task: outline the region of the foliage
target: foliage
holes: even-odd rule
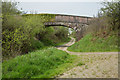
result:
[[[3,22],[2,27],[2,35],[3,35],[2,39],[3,37],[2,42],[3,54],[4,52],[3,56],[11,55],[11,56],[16,55],[21,52],[21,48],[23,44],[22,41],[28,40],[27,39],[27,38],[25,34],[24,33],[23,29],[21,29],[21,24],[22,26],[23,21],[16,18],[12,16],[5,16],[4,15],[3,20],[2,24]],[[11,54],[12,52],[12,55]]]
[[[108,18],[106,17],[98,17],[100,18],[95,18],[91,21],[89,26],[86,30],[86,33],[91,33],[96,34],[94,35],[101,34],[102,36],[103,33],[108,34],[111,32],[110,27],[112,25],[108,24]]]
[[[44,25],[45,22],[52,20],[54,20],[55,16],[54,14],[32,14],[18,15],[18,11],[16,7],[17,4],[12,2],[5,2],[1,5],[3,6],[2,27],[2,37],[3,35],[2,43],[3,41],[2,45],[3,55],[3,60],[8,58],[15,57],[18,55],[25,54],[31,51],[44,48],[46,46],[52,46],[62,42],[65,42],[65,39],[68,39],[68,29],[67,29],[63,27],[58,28],[50,27],[46,28]],[[4,11],[7,8],[8,8],[8,13]],[[10,7],[7,6],[12,6]],[[55,35],[58,34],[60,35]]]
[[[93,33],[91,34],[95,35],[99,37],[103,37],[109,35],[115,35],[116,36],[117,35],[118,37],[118,33],[120,28],[120,13],[119,15],[120,11],[120,1],[118,0],[114,0],[110,2],[107,1],[102,3],[104,7],[102,8],[101,9],[98,13],[98,17],[96,17],[91,21],[89,26],[86,31],[87,35],[89,33]]]
[[[103,5],[106,7],[102,8],[101,9],[102,13],[103,11],[103,16],[105,16],[109,17],[109,22],[111,23],[113,31],[114,30],[115,30],[119,28],[120,28],[120,13],[119,15],[120,11],[120,1],[118,0],[117,1],[113,0],[112,2],[103,2]]]
[[[63,42],[69,41],[68,38],[69,40],[68,35],[68,28],[66,28],[62,26],[56,26],[54,27],[53,26],[45,28],[45,32],[44,30],[43,32],[36,35],[38,39],[42,41],[46,46],[52,45],[55,46],[55,45],[60,43]],[[43,35],[44,35],[44,36],[43,37]]]
[[[6,0],[3,0],[2,3],[2,14],[5,15],[9,15],[20,14],[22,12],[17,9],[18,2],[9,2],[7,1],[6,3]]]
[[[2,22],[2,42],[3,62],[3,78],[28,78],[35,77],[40,78],[47,77],[52,77],[64,71],[69,65],[73,65],[71,63],[75,57],[76,56],[71,56],[67,53],[56,49],[54,48],[46,48],[46,46],[54,46],[67,41],[69,40],[68,35],[68,29],[60,26],[56,27],[47,27],[47,29],[44,25],[44,23],[50,21],[54,21],[55,15],[51,14],[38,14],[34,15],[32,14],[20,15],[21,11],[17,10],[16,4],[17,6],[17,3],[9,2],[3,2],[2,7],[3,5]],[[14,59],[8,60],[8,59],[12,58],[15,57]],[[43,50],[38,50],[38,49],[42,49]],[[54,72],[50,72],[53,71],[54,69]],[[24,54],[26,55],[21,55]]]
[[[15,58],[8,61],[3,62],[3,78],[30,78],[34,77],[39,78],[46,78],[46,77],[48,78],[52,77],[56,75],[62,71],[64,71],[66,65],[66,69],[68,66],[69,65],[71,65],[71,63],[76,57],[77,56],[72,56],[65,52],[52,47],[50,48],[49,48],[32,52],[28,54],[20,56],[18,56]],[[63,66],[59,67],[61,65]],[[60,68],[58,69],[57,69],[58,67]],[[64,69],[62,69],[63,67]]]
[[[88,34],[79,41],[74,44],[68,48],[68,50],[76,52],[107,52],[118,51],[118,44],[119,40],[118,42],[118,37],[114,35],[110,35],[106,37],[102,38],[102,37],[95,36]]]
[[[3,54],[4,52],[3,56],[7,57],[8,56],[12,56],[14,57],[20,54],[24,54],[30,51],[31,51],[42,48],[45,46],[56,45],[57,43],[66,42],[64,41],[68,39],[68,29],[63,27],[56,27],[58,28],[51,27],[45,28],[43,24],[42,19],[41,17],[33,16],[28,17],[16,16],[12,16],[8,15],[10,16],[4,16],[3,19],[3,33],[2,31],[3,39]]]
[[[54,21],[56,15],[54,14],[24,14],[21,16],[26,17],[33,17],[31,16],[41,17],[44,23],[45,22],[49,22]]]
[[[68,50],[78,52],[103,52],[118,51],[118,31],[120,28],[120,8],[119,10],[120,6],[120,1],[114,2],[116,1],[111,1],[113,2],[105,2],[101,3],[105,6],[104,7],[100,9],[102,10],[98,12],[98,17],[95,17],[91,22],[90,20],[90,24],[89,26],[86,30],[86,36],[84,37],[79,41],[70,47],[69,46]]]

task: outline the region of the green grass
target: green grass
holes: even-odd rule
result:
[[[85,65],[85,63],[81,62],[80,62],[76,65],[78,66]]]
[[[41,50],[38,50],[34,52],[32,52],[28,54],[20,56],[18,56],[15,58],[8,61],[4,61],[2,65],[2,71],[3,69],[2,77],[5,78],[53,78],[53,77],[58,75],[58,74],[62,73],[68,69],[66,68],[72,67],[73,61],[78,57],[76,56],[72,56],[65,52],[57,49],[55,48],[50,47],[50,48],[45,49]]]
[[[55,45],[55,46],[59,46],[67,43],[72,39],[70,38],[66,38],[68,39],[65,39],[60,42],[56,44]]]
[[[118,51],[118,37],[117,37],[113,35],[110,36],[110,35],[105,38],[95,37],[94,37],[90,34],[89,34],[84,37],[79,41],[74,44],[68,48],[69,51],[78,52],[111,52],[116,51],[114,52]]]

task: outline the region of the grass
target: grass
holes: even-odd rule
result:
[[[66,38],[68,39],[65,39],[60,42],[56,44],[55,45],[55,46],[59,46],[67,43],[72,39],[70,38]]]
[[[63,73],[65,71],[69,68],[73,66],[73,64],[74,60],[78,57],[77,56],[69,55],[69,54],[65,52],[52,47],[49,48],[41,50],[38,50],[34,52],[31,52],[28,54],[20,56],[18,56],[15,58],[8,61],[4,61],[2,65],[3,74],[2,75],[3,78],[53,78],[53,77],[58,75],[59,74]]]
[[[76,65],[78,66],[85,65],[85,63],[80,62]]]
[[[105,38],[95,37],[94,37],[90,34],[89,34],[84,37],[79,41],[74,44],[68,48],[69,51],[78,52],[111,52],[116,51],[114,52],[118,51],[118,37],[117,37],[113,35],[110,36],[110,35]]]

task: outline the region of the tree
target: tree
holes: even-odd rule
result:
[[[2,4],[2,14],[5,15],[11,15],[20,14],[22,12],[17,9],[17,6],[19,2],[11,2],[3,1]]]
[[[118,1],[114,0],[111,2],[103,2],[104,8],[101,8],[101,12],[103,13],[103,16],[107,16],[109,19],[110,24],[111,22],[112,28],[113,30],[118,29],[120,29],[120,0],[116,0]]]

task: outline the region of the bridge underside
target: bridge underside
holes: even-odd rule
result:
[[[45,25],[45,27],[55,26],[59,26],[70,27],[65,25],[59,24],[53,24],[51,25]]]
[[[76,36],[77,40],[81,39],[83,36],[83,32],[84,34],[85,29],[87,29],[88,24],[82,23],[77,23],[63,22],[47,22],[46,24],[45,22],[45,27],[56,26],[64,26],[70,28],[71,28],[76,31]]]

